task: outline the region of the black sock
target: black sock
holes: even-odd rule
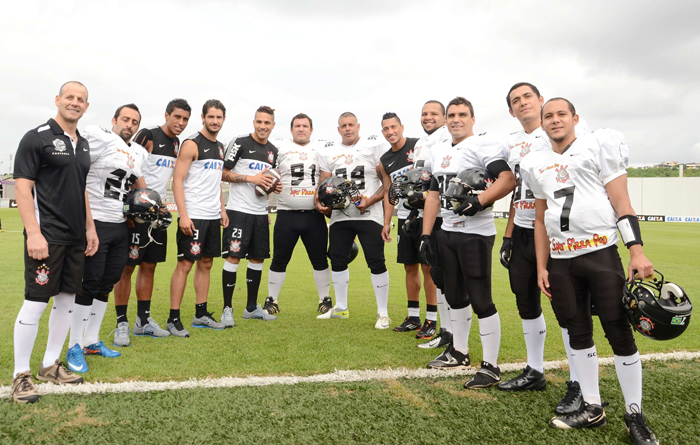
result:
[[[208,315],[207,306],[207,302],[203,302],[205,303],[197,304],[195,305],[196,309],[195,317],[200,318],[206,315]]]
[[[173,322],[180,318],[180,309],[170,309],[169,321],[171,321]]]
[[[249,268],[247,270],[247,289],[248,293],[247,300],[247,308],[248,312],[252,312],[256,309],[257,303],[257,298],[260,284],[261,280],[262,271]]]
[[[127,322],[128,324],[127,313],[127,305],[122,305],[118,306],[115,306],[117,317],[117,324],[121,323],[122,322]]]
[[[142,326],[148,325],[148,320],[147,320],[150,316],[150,305],[152,301],[148,300],[140,301],[140,299],[137,303],[137,309],[138,317],[140,320]]]
[[[233,293],[235,288],[237,277],[237,272],[231,272],[223,269],[222,274],[222,281],[223,293],[224,307],[232,307],[232,301]]]

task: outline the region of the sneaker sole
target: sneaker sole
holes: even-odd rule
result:
[[[81,381],[71,382],[58,382],[57,380],[42,376],[38,375],[37,375],[36,379],[43,382],[48,382],[60,385],[78,385],[84,383],[84,379],[83,381],[81,377]]]
[[[118,347],[130,347],[130,343],[125,345],[119,345],[115,343],[113,343],[113,346]]]
[[[481,385],[477,386],[473,385],[469,386],[466,384],[464,386],[465,389],[475,390],[479,389],[483,389],[498,385],[500,382],[500,380],[491,384],[485,385]]]
[[[116,358],[121,356],[121,352],[116,355],[111,356],[100,354],[102,353],[96,352],[97,353],[90,352],[86,352],[85,355],[88,356],[101,356],[105,358]]]
[[[435,335],[435,333],[431,334],[433,335],[424,335],[416,334],[416,339],[430,339],[434,337]]]
[[[572,427],[562,423],[561,426],[558,425],[553,421],[557,418],[550,419],[549,425],[555,429],[568,430],[578,429],[591,428],[604,428],[607,424],[607,418],[605,418],[595,424],[577,428]]]
[[[37,396],[33,396],[30,398],[22,400],[23,399],[17,399],[13,397],[14,402],[20,404],[34,403],[40,399],[42,397],[39,395]]]
[[[143,337],[160,338],[166,338],[170,336],[171,335],[162,336],[158,336],[150,334],[145,334],[146,333],[142,334],[133,334],[136,336]]]
[[[224,327],[220,328],[216,327],[212,327],[204,325],[196,325],[192,324],[191,326],[194,328],[206,328],[216,330],[223,330],[226,328]]]
[[[529,386],[517,388],[505,388],[501,387],[499,382],[499,384],[498,389],[505,392],[512,392],[535,391],[545,391],[546,389],[546,382],[543,383],[545,384],[539,384],[535,386]]]
[[[445,367],[446,366],[436,366],[428,364],[427,367],[429,369],[449,370],[460,369],[470,369],[471,365],[466,366],[462,365]]]

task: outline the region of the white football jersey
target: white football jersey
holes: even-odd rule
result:
[[[283,190],[278,196],[278,210],[313,210],[315,193],[319,183],[320,171],[318,167],[318,151],[325,143],[311,140],[306,146],[299,145],[290,140],[274,140],[274,144],[278,150],[278,167],[280,171]]]
[[[87,177],[86,189],[93,219],[103,222],[114,223],[120,223],[126,220],[123,214],[124,199],[131,187],[143,174],[143,169],[148,153],[145,148],[134,142],[129,145],[118,135],[97,125],[87,126],[83,133],[89,144],[91,165]]]
[[[507,162],[508,152],[505,138],[494,133],[482,133],[468,138],[452,147],[452,140],[442,141],[431,148],[431,161],[433,178],[438,182],[441,195],[445,192],[450,180],[464,170],[471,168],[479,168],[486,169],[490,163],[500,160]],[[442,230],[475,234],[486,236],[491,236],[496,234],[493,212],[490,208],[479,211],[476,215],[469,217],[458,215],[451,210],[442,208],[441,215],[443,219]]]
[[[578,137],[568,149],[561,155],[549,148],[528,156],[521,162],[521,175],[536,199],[546,199],[548,208],[545,214],[545,224],[550,243],[550,254],[552,258],[571,258],[614,245],[619,241],[616,224],[618,218],[609,200],[605,185],[618,177],[626,174],[626,164],[629,150],[623,135],[615,130],[600,129],[594,132]]]
[[[446,126],[442,126],[434,131],[432,134],[420,138],[416,144],[415,151],[415,159],[414,168],[423,168],[432,173],[431,149],[436,143],[453,140]]]
[[[335,176],[339,176],[353,181],[357,186],[361,194],[368,197],[373,195],[381,186],[381,178],[377,175],[376,168],[380,161],[381,155],[390,149],[390,145],[383,139],[376,136],[360,137],[358,142],[352,146],[346,146],[339,142],[328,142],[318,156],[320,171],[328,172]],[[380,201],[371,206],[362,214],[354,205],[344,210],[334,210],[331,219],[331,224],[339,221],[352,220],[372,220],[383,226],[383,203]]]

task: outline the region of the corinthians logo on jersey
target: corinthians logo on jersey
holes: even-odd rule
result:
[[[345,158],[345,163],[348,164],[348,165],[353,163],[353,155],[346,155]]]
[[[413,162],[414,158],[414,152],[413,150],[409,150],[411,151],[407,152],[407,159],[409,162]]]
[[[49,281],[49,267],[48,267],[44,264],[42,264],[37,270],[37,276],[34,281],[38,284],[42,286],[48,283]]]
[[[560,167],[556,169],[557,174],[556,178],[555,178],[557,182],[564,183],[570,178],[568,171],[566,170],[568,166],[560,166]]]
[[[239,240],[232,240],[231,243],[231,251],[235,252],[239,252],[241,243]]]
[[[268,151],[268,160],[271,164],[274,160],[274,153],[272,151]]]
[[[55,150],[59,152],[63,152],[66,150],[66,146],[63,140],[59,139],[55,139],[53,142],[53,144],[55,148]]]
[[[129,258],[133,259],[137,259],[139,256],[139,247],[137,246],[131,246],[129,252]]]
[[[451,162],[452,156],[448,155],[444,157],[441,163],[441,167],[443,168],[447,168],[450,164]]]
[[[199,255],[201,251],[201,243],[200,243],[195,242],[191,243],[191,248],[190,250],[193,255]]]
[[[528,144],[523,144],[522,148],[521,146],[520,157],[524,157],[528,154],[530,153],[532,144],[530,143],[526,143]]]

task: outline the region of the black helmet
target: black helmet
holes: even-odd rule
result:
[[[172,216],[162,201],[160,196],[156,191],[146,188],[138,188],[131,191],[127,194],[123,209],[124,216],[132,219],[137,223],[143,223],[150,222],[152,228],[159,229],[166,229],[172,221]]]
[[[329,207],[336,210],[342,210],[348,208],[351,204],[355,205],[360,202],[361,196],[357,187],[354,183],[338,176],[332,176],[320,183],[317,193],[318,193],[319,201],[324,207]]]
[[[656,274],[652,280],[635,277],[634,281],[625,283],[622,301],[623,305],[627,310],[628,318],[634,329],[646,337],[657,340],[668,340],[678,337],[687,329],[692,311],[692,305],[688,297],[682,288],[676,284],[664,281],[664,276],[656,270]],[[661,276],[660,280],[656,275]]]
[[[442,197],[442,201],[444,209],[454,209],[460,206],[469,195],[479,195],[489,188],[495,179],[485,170],[480,168],[470,168],[459,173],[448,182],[446,189]],[[492,204],[485,207],[486,208],[492,207]]]
[[[359,251],[359,247],[356,241],[354,241],[351,247],[351,252],[348,264],[353,262],[353,261],[358,255]]]
[[[405,205],[411,209],[416,208],[420,209],[424,207],[425,196],[424,192],[428,191],[430,182],[432,176],[430,172],[422,168],[414,168],[401,175],[397,176],[392,183],[389,189],[388,194],[389,200],[392,205],[396,205],[400,199],[406,199]]]

